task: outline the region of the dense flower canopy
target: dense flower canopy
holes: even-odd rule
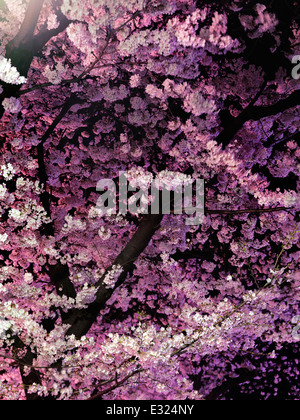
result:
[[[299,73],[299,5],[294,0],[231,0],[227,1],[167,0],[0,0],[0,400],[46,400],[131,399],[135,400],[278,399],[299,399],[299,230]],[[182,180],[204,179],[205,208],[202,224],[186,223],[187,214],[152,212],[99,214],[99,180],[116,180],[124,171],[134,185],[148,185],[154,177],[173,191]]]

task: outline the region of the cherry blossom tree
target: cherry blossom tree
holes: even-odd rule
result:
[[[291,0],[233,0],[227,1],[171,0],[0,0],[0,341],[0,398],[4,400],[115,400],[299,399],[299,283],[299,132],[299,79],[293,77],[294,56],[299,55],[299,4]],[[178,179],[203,179],[205,183],[205,206],[202,224],[186,224],[186,214],[152,212],[99,214],[97,182],[102,179],[116,180],[120,172],[125,172],[133,182],[144,183],[158,176],[173,190]]]

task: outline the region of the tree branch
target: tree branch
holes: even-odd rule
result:
[[[129,379],[134,376],[144,371],[144,369],[140,368],[129,374],[124,377],[123,379],[116,381],[116,384],[104,390],[100,391],[96,394],[88,399],[89,400],[100,400],[102,396],[112,391],[117,388],[123,384]]]
[[[44,1],[45,0],[30,0],[29,4],[27,8],[24,20],[17,35],[6,46],[6,58],[11,60],[12,65],[15,66],[20,74],[26,77],[33,58],[44,46],[52,37],[57,35],[61,32],[66,29],[70,22],[65,16],[60,13],[58,15],[60,23],[57,29],[46,31],[42,31],[34,37],[34,33],[38,20]],[[14,85],[2,82],[3,91],[0,96],[0,119],[3,117],[4,109],[1,103],[4,98],[13,96],[17,97],[22,86],[23,85]]]
[[[242,209],[234,210],[220,209],[213,210],[215,209],[206,209],[205,212],[207,214],[221,214],[219,215],[226,214],[232,214],[232,215],[236,214],[255,213],[267,213],[283,211],[287,211],[293,208],[289,207],[274,207],[276,208],[272,208],[252,209]]]
[[[299,106],[300,102],[300,90],[296,90],[288,97],[277,102],[277,103],[267,106],[255,106],[250,109],[249,114],[249,119],[256,121],[265,117],[272,116],[291,108]]]
[[[47,182],[48,178],[46,170],[45,162],[44,157],[44,143],[54,131],[57,126],[74,104],[83,102],[77,98],[75,94],[72,94],[66,101],[63,106],[60,112],[46,131],[42,137],[40,142],[37,147],[38,161],[38,177],[40,182],[44,187],[44,192],[42,192],[40,196],[41,202],[48,216],[51,217],[50,204],[50,196],[47,190]],[[48,225],[50,226],[45,227],[47,235],[53,235],[53,229],[52,225]]]
[[[16,67],[21,75],[26,76],[29,68],[31,64],[32,59],[34,55],[33,48],[33,36],[44,1],[45,0],[31,0],[27,8],[24,20],[21,25],[20,29],[15,38],[10,41],[6,46],[6,58],[11,58],[12,65]],[[18,91],[21,87],[14,87]]]
[[[25,355],[21,358],[17,356],[13,358],[19,367],[19,368],[26,397],[26,400],[37,400],[41,398],[35,393],[28,393],[28,387],[34,383],[41,384],[41,379],[39,374],[35,368],[32,365],[36,357],[31,348],[24,343],[16,334],[12,337],[14,340],[13,348],[17,355],[17,351],[21,349],[26,351]],[[28,368],[29,371],[24,369]]]
[[[144,217],[137,230],[123,250],[117,257],[113,263],[105,272],[96,285],[98,288],[95,299],[86,309],[72,311],[66,316],[65,323],[70,325],[66,335],[70,335],[74,334],[76,338],[79,338],[87,333],[93,324],[95,322],[100,311],[116,289],[122,284],[133,267],[134,262],[145,249],[158,228],[163,217],[163,215],[148,215]],[[123,270],[116,282],[114,287],[109,288],[105,285],[104,280],[106,276],[111,270],[113,265],[120,265]]]
[[[34,33],[44,1],[45,0],[30,0],[25,16],[18,33],[13,40],[10,41],[7,46],[7,51],[14,49],[19,49],[21,45],[24,45],[31,41]]]
[[[38,53],[47,43],[50,39],[56,36],[67,28],[71,22],[71,21],[64,16],[58,9],[56,13],[57,14],[59,25],[56,29],[46,30],[44,30],[37,34],[33,39],[33,53],[34,55]]]
[[[234,136],[243,126],[247,121],[252,120],[257,121],[265,117],[275,115],[288,109],[299,105],[300,101],[300,90],[297,90],[288,97],[277,102],[277,103],[267,106],[256,106],[252,105],[256,102],[252,101],[250,105],[247,107],[235,118],[230,115],[229,119],[224,123],[226,124],[224,130],[217,136],[215,140],[225,148],[230,142]]]

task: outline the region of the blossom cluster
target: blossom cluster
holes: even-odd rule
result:
[[[267,31],[272,33],[275,29],[278,23],[278,19],[277,19],[275,14],[268,12],[266,5],[258,3],[255,7],[257,15],[255,18],[249,15],[244,15],[240,16],[240,20],[245,29],[250,30],[249,36],[252,38],[257,38],[262,36]]]
[[[0,80],[4,81],[5,83],[16,84],[22,84],[26,83],[26,79],[25,77],[20,75],[16,67],[15,67],[11,64],[11,60],[6,58],[2,56],[0,56]]]
[[[2,101],[2,105],[3,107],[6,111],[11,113],[14,114],[18,113],[22,108],[20,100],[14,97],[9,97],[11,98],[6,98]]]
[[[107,288],[112,288],[114,287],[117,280],[118,280],[119,276],[123,271],[123,269],[121,265],[117,264],[116,265],[112,265],[112,266],[105,275],[103,279],[103,282]]]

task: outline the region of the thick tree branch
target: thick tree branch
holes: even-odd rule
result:
[[[43,30],[34,37],[34,33],[44,1],[45,0],[31,0],[27,9],[24,20],[22,23],[19,31],[15,38],[8,43],[6,47],[6,57],[11,59],[12,63],[18,70],[20,74],[26,76],[33,57],[43,48],[50,39],[66,29],[70,22],[59,10],[57,13],[59,24],[58,28],[50,30]]]
[[[66,29],[70,22],[65,16],[58,12],[59,23],[58,29],[42,31],[38,34],[34,36],[34,33],[38,20],[44,1],[45,0],[31,0],[29,3],[24,20],[16,37],[6,45],[6,58],[11,60],[12,65],[16,67],[18,71],[21,75],[26,76],[30,67],[33,58],[44,46],[50,39]],[[0,96],[0,118],[2,118],[4,112],[4,108],[1,104],[4,98],[13,96],[17,97],[22,86],[23,85],[14,85],[3,82],[1,84],[3,91]]]
[[[50,39],[56,36],[67,28],[71,22],[71,21],[66,18],[60,11],[57,11],[57,15],[59,23],[59,26],[55,29],[48,30],[44,30],[37,34],[33,39],[33,53],[34,55],[38,53],[47,43]]]
[[[275,115],[286,110],[300,105],[300,90],[296,90],[288,97],[277,102],[277,103],[267,106],[255,106],[250,109],[249,114],[249,119],[257,121],[258,120],[266,117]]]
[[[32,39],[39,17],[44,1],[45,0],[31,0],[26,11],[25,17],[22,23],[18,33],[15,38],[8,43],[7,47],[7,51],[15,49],[19,49],[23,45],[29,43]]]
[[[235,118],[231,116],[227,119],[225,127],[223,131],[216,137],[216,140],[220,145],[221,143],[224,149],[230,142],[237,133],[243,126],[247,121],[252,120],[257,121],[265,117],[272,116],[284,111],[295,106],[299,105],[300,101],[300,90],[297,90],[288,97],[279,101],[274,104],[266,106],[253,106],[254,101],[246,108]]]
[[[48,217],[51,217],[50,204],[50,196],[47,190],[47,182],[48,178],[46,170],[45,162],[44,149],[44,143],[54,131],[57,126],[74,104],[83,102],[77,98],[75,94],[72,94],[66,101],[63,106],[60,112],[46,131],[42,137],[40,142],[37,147],[38,161],[38,177],[40,182],[44,187],[44,192],[41,193],[40,197],[43,207],[47,213]],[[45,226],[46,231],[44,232],[51,236],[54,233],[52,224]]]
[[[41,398],[35,393],[28,393],[28,387],[34,383],[41,384],[41,379],[39,374],[36,369],[32,367],[33,362],[36,358],[36,356],[33,352],[30,347],[25,344],[17,335],[12,336],[14,340],[13,349],[16,354],[14,358],[13,358],[16,362],[19,367],[23,385],[26,397],[26,400],[37,400]],[[26,352],[24,356],[20,357],[19,358],[17,354],[20,349],[23,351],[25,350]]]
[[[33,362],[36,358],[36,356],[29,348],[24,358],[21,359],[19,364],[20,368],[20,371],[24,388],[26,397],[26,400],[38,400],[41,398],[35,393],[30,393],[28,392],[28,388],[33,384],[41,384],[41,379],[39,373],[32,367],[29,368],[29,373],[25,373],[25,370],[27,366],[32,366]]]
[[[26,76],[31,63],[32,59],[34,55],[33,46],[33,36],[44,1],[45,0],[31,0],[26,11],[25,18],[21,25],[20,29],[15,38],[10,41],[6,46],[6,58],[10,58],[12,63],[18,70],[21,75]]]
[[[90,304],[86,309],[71,311],[66,318],[65,323],[71,325],[67,332],[67,336],[74,334],[76,338],[79,338],[87,333],[93,324],[95,322],[100,311],[116,289],[122,284],[133,267],[134,262],[145,249],[158,228],[163,217],[162,215],[146,215],[135,233],[123,250],[117,257],[113,263],[105,272],[99,281],[96,285],[98,288],[96,295],[95,301]],[[114,287],[109,288],[105,285],[104,280],[107,274],[111,271],[112,266],[120,265],[123,270],[116,282]]]

